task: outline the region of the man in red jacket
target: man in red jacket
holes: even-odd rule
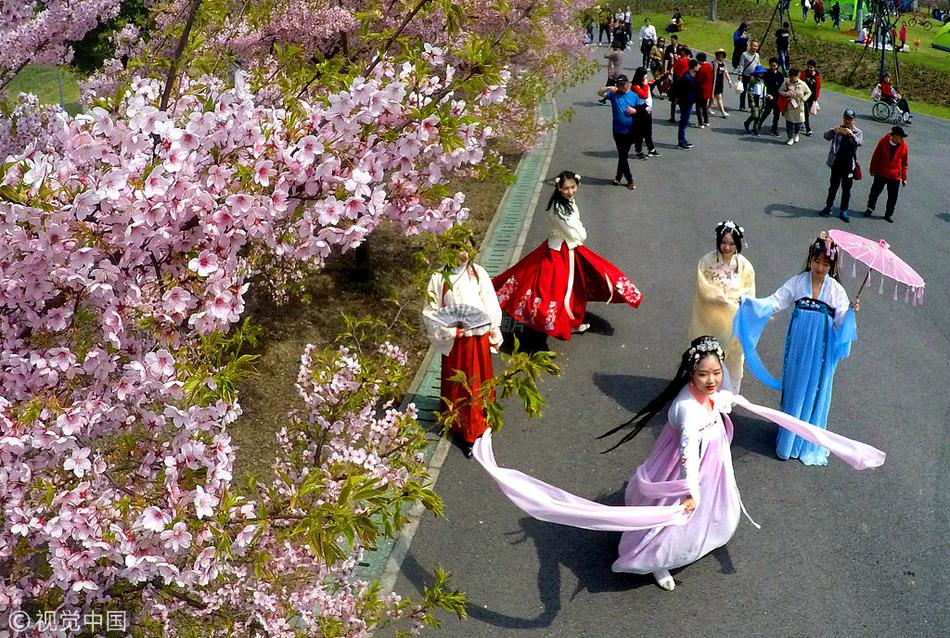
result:
[[[874,178],[871,187],[865,213],[866,218],[872,216],[879,196],[886,185],[887,188],[887,199],[884,219],[888,222],[893,223],[893,216],[901,184],[906,186],[908,165],[908,148],[905,139],[907,135],[902,126],[894,126],[888,134],[881,138],[872,155],[870,162],[870,173]]]

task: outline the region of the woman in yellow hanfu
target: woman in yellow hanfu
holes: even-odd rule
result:
[[[712,335],[724,346],[726,357],[725,362],[732,391],[738,394],[743,372],[744,357],[740,342],[732,335],[733,320],[739,306],[740,298],[746,296],[755,297],[755,276],[753,267],[741,253],[744,230],[733,221],[728,220],[719,223],[715,228],[717,249],[705,255],[699,262],[697,270],[697,287],[694,299],[689,334],[690,340],[703,335]]]

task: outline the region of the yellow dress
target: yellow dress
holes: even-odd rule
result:
[[[731,265],[725,265],[717,251],[711,251],[700,260],[697,269],[697,285],[693,305],[689,333],[690,340],[703,335],[713,335],[725,349],[726,365],[734,392],[738,392],[743,373],[744,356],[739,342],[732,332],[733,320],[739,306],[740,296],[755,297],[755,276],[753,267],[747,259],[740,254],[736,254]]]

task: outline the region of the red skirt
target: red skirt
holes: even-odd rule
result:
[[[614,265],[583,245],[571,250],[563,242],[559,251],[551,250],[546,241],[509,269],[493,279],[501,308],[516,320],[536,330],[564,340],[570,339],[572,331],[582,324],[588,302],[625,303],[636,309],[642,299],[642,294],[633,281]]]
[[[478,395],[479,390],[483,382],[494,377],[490,349],[489,334],[479,336],[467,337],[457,337],[448,356],[442,356],[441,386],[442,410],[455,412],[451,429],[461,434],[464,440],[471,443],[484,433],[487,428],[484,409]],[[468,380],[468,388],[464,384],[449,380],[460,370],[464,372]],[[490,397],[494,399],[494,391]],[[449,401],[450,406],[444,404]]]

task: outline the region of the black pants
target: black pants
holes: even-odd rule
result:
[[[786,120],[786,131],[788,139],[792,139],[799,134],[801,127],[801,123],[797,123]]]
[[[751,75],[742,75],[741,80],[743,87],[743,92],[739,96],[739,106],[740,110],[745,109],[746,105],[746,99],[748,94],[749,88],[751,81]],[[751,96],[749,101],[751,106]]]
[[[841,192],[840,209],[845,210],[849,208],[851,191],[853,184],[853,172],[849,170],[843,170],[832,167],[829,187],[826,202],[826,208],[831,208],[834,202],[835,197],[840,186]]]
[[[811,108],[815,101],[814,96],[805,101],[804,129],[807,133],[811,132],[810,121],[810,114]]]
[[[698,99],[695,104],[697,119],[697,124],[702,125],[709,125],[709,101],[704,99]]]
[[[642,154],[644,141],[648,151],[654,152],[655,148],[652,136],[652,114],[646,113],[638,113],[634,118],[634,126],[633,130],[635,150],[638,156]]]
[[[674,83],[669,90],[668,96],[670,103],[670,121],[676,121],[676,109],[678,101],[679,101],[674,89],[676,85],[674,81]]]
[[[771,133],[777,134],[778,128],[779,111],[777,107],[777,98],[770,98],[772,99],[767,98],[765,101],[763,110],[759,120],[759,128],[761,129],[770,112],[772,115]]]
[[[879,176],[875,176],[871,186],[867,204],[867,208],[872,211],[875,209],[878,198],[886,186],[887,190],[887,199],[885,209],[885,217],[892,217],[897,201],[901,184],[900,180],[894,179],[889,179]]]
[[[598,44],[602,43],[605,33],[608,40],[608,44],[610,44],[612,40],[611,39],[612,37],[609,25],[609,23],[602,23],[599,25],[598,40]]]
[[[628,158],[631,147],[633,144],[633,135],[630,133],[618,133],[614,132],[613,135],[618,154],[618,161],[615,179],[619,180],[624,177],[631,184],[633,181]]]

